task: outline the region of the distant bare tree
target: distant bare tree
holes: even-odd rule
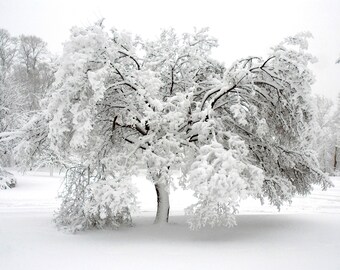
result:
[[[54,79],[53,71],[51,69],[51,58],[47,48],[47,43],[42,40],[42,39],[35,36],[26,36],[22,35],[19,39],[17,58],[17,62],[15,66],[15,70],[13,76],[14,86],[21,95],[21,99],[19,103],[24,110],[29,111],[37,110],[40,108],[39,101],[44,95],[46,91],[50,86]]]
[[[320,165],[320,168],[325,172],[329,173],[333,173],[334,169],[334,149],[336,149],[336,134],[335,125],[334,104],[331,100],[325,97],[321,96],[316,96],[314,100],[314,124],[313,128],[314,132],[314,148],[317,152]]]
[[[9,72],[13,64],[14,58],[16,54],[17,50],[17,39],[13,37],[11,37],[8,31],[4,29],[0,29],[0,82],[4,83]]]
[[[47,43],[40,38],[35,36],[28,36],[22,35],[18,38],[12,37],[6,29],[0,29],[0,135],[0,161],[0,165],[5,166],[13,165],[13,156],[14,140],[4,139],[8,134],[19,128],[26,127],[33,114],[40,110],[40,101],[54,80],[54,66],[55,60],[47,49]],[[13,184],[6,186],[9,187],[13,186]]]

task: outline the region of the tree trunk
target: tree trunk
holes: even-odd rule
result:
[[[53,172],[54,170],[53,165],[50,165],[49,169],[49,173],[50,177],[53,177]]]
[[[337,167],[337,151],[338,147],[336,145],[335,149],[334,158],[334,173],[336,171]]]
[[[157,210],[156,217],[154,223],[155,224],[159,224],[166,223],[168,222],[170,206],[169,199],[169,194],[167,190],[166,191],[166,186],[167,185],[158,183],[159,184],[155,184],[155,187],[157,195]]]

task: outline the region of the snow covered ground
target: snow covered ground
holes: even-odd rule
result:
[[[93,270],[102,269],[187,269],[269,269],[273,270],[288,269],[315,269],[340,270],[340,178],[333,178],[335,187],[325,192],[317,188],[309,197],[295,199],[291,206],[284,207],[279,214],[274,207],[266,205],[262,207],[258,201],[248,200],[242,203],[237,227],[230,229],[223,228],[205,229],[197,232],[189,231],[182,210],[193,201],[190,192],[176,191],[171,197],[171,215],[170,224],[166,226],[152,225],[155,208],[155,196],[153,186],[142,177],[135,179],[140,191],[141,213],[134,218],[136,226],[115,231],[107,230],[100,231],[96,230],[84,232],[73,235],[58,231],[52,222],[53,211],[57,208],[56,195],[61,182],[60,177],[49,177],[47,172],[32,172],[24,176],[17,174],[18,185],[15,189],[0,191],[0,270],[18,270],[89,269]]]

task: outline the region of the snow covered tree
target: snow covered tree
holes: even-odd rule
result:
[[[17,182],[15,177],[14,176],[14,175],[9,172],[5,170],[0,166],[0,190],[5,189],[11,188],[15,187]]]
[[[54,79],[52,66],[51,57],[47,49],[47,43],[40,38],[35,36],[29,36],[21,35],[18,40],[17,66],[16,64],[15,69],[13,74],[16,87],[20,94],[22,108],[28,111],[32,111],[40,109],[39,102],[46,92],[46,91],[51,85]]]
[[[168,221],[170,187],[173,181],[172,171],[185,161],[184,149],[188,146],[187,128],[184,124],[191,109],[192,90],[196,87],[214,81],[214,77],[222,78],[223,68],[214,61],[208,59],[209,50],[216,45],[216,41],[208,36],[205,30],[178,39],[172,30],[163,32],[159,40],[142,44],[140,39],[133,40],[130,36],[113,30],[110,37],[104,30],[102,26],[96,25],[86,29],[73,28],[70,42],[65,44],[64,54],[61,61],[61,68],[57,74],[56,88],[49,103],[50,131],[49,136],[56,152],[70,163],[77,163],[96,168],[98,163],[112,169],[112,162],[109,167],[106,163],[109,157],[114,155],[122,160],[114,163],[125,163],[123,167],[114,169],[125,171],[139,159],[147,166],[148,177],[155,185],[158,198],[158,208],[155,223]],[[145,52],[145,56],[142,60],[136,53],[139,48]]]
[[[217,46],[217,41],[209,36],[206,28],[178,37],[173,30],[163,31],[156,41],[144,41],[113,29],[109,32],[105,31],[101,22],[86,28],[72,27],[70,40],[65,43],[59,69],[49,97],[45,101],[44,113],[47,124],[46,132],[51,151],[69,168],[60,209],[56,217],[57,224],[75,231],[95,226],[100,227],[107,226],[116,227],[131,222],[131,215],[136,209],[135,190],[130,180],[132,173],[138,171],[137,162],[145,164],[149,180],[153,182],[157,193],[158,206],[155,223],[168,222],[169,210],[169,192],[174,183],[173,172],[179,169],[183,172],[181,187],[193,190],[198,202],[186,209],[191,229],[219,225],[234,226],[239,201],[249,196],[263,199],[267,198],[278,208],[296,194],[309,194],[313,184],[321,184],[325,189],[331,184],[319,169],[314,154],[310,149],[311,137],[309,125],[312,119],[310,89],[314,77],[307,66],[315,59],[306,52],[309,34],[303,33],[287,39],[272,49],[268,58],[250,57],[237,61],[228,69],[210,57],[211,50]]]
[[[23,171],[34,168],[61,166],[63,165],[58,158],[56,154],[51,150],[50,146],[50,142],[48,138],[48,125],[46,120],[44,111],[37,111],[31,118],[28,122],[23,124],[21,128],[15,132],[12,132],[8,134],[7,140],[12,139],[18,141],[13,149],[13,152],[17,166]]]
[[[177,169],[190,161],[189,156],[194,154],[196,146],[192,142],[188,134],[191,127],[193,113],[198,107],[194,99],[194,91],[201,90],[213,84],[222,79],[224,70],[223,66],[209,56],[212,48],[217,47],[217,41],[208,35],[208,29],[197,30],[192,34],[176,35],[173,29],[163,31],[158,39],[144,45],[145,54],[143,68],[151,70],[161,81],[160,89],[152,96],[157,97],[160,109],[154,110],[149,115],[145,115],[143,121],[148,124],[148,130],[149,136],[143,136],[147,143],[147,147],[144,151],[149,170],[150,178],[155,184],[158,200],[158,208],[155,222],[164,222],[168,220],[169,207],[169,189],[173,181],[173,170]]]
[[[318,154],[318,158],[321,166],[321,169],[329,174],[334,175],[338,174],[339,168],[339,162],[340,128],[340,95],[338,95],[337,101],[335,104],[330,100],[324,97],[317,96],[315,99],[314,113],[315,115],[314,119],[315,125],[314,131],[315,135],[314,144],[314,148]],[[340,64],[340,58],[335,62]]]
[[[337,140],[336,138],[336,143],[334,157],[334,165],[333,167],[336,174],[340,174],[340,94],[339,92],[337,99],[337,109],[334,116],[334,120],[335,124],[334,124]],[[336,62],[338,64],[340,64],[340,56]]]
[[[189,175],[195,174],[189,177],[189,187],[193,188],[198,199],[198,204],[188,209],[195,216],[190,226],[197,227],[219,223],[230,225],[234,225],[234,214],[237,210],[237,205],[240,200],[250,195],[261,199],[268,198],[270,202],[279,208],[284,201],[290,201],[295,194],[308,194],[312,189],[312,184],[321,184],[324,189],[332,185],[319,169],[317,160],[310,146],[311,136],[309,124],[312,119],[311,108],[310,86],[313,82],[313,76],[308,68],[308,64],[315,59],[306,52],[308,34],[303,33],[285,40],[273,49],[267,58],[251,57],[237,61],[225,72],[223,81],[199,93],[195,98],[200,100],[201,120],[192,125],[191,136],[202,142],[199,153]],[[203,178],[201,168],[210,168],[210,172]],[[220,190],[231,190],[235,192],[216,192],[216,186],[221,186]],[[220,153],[223,148],[225,157]],[[230,163],[235,166],[230,168]],[[199,178],[195,183],[194,178]],[[261,191],[257,190],[261,185]]]
[[[324,97],[316,96],[314,100],[314,140],[313,147],[316,151],[318,155],[318,159],[320,164],[320,168],[325,172],[331,174],[334,172],[334,151],[336,146],[337,134],[335,122],[336,115],[335,112],[335,107],[332,101]]]
[[[16,39],[10,36],[10,34],[5,29],[0,29],[0,133],[8,131],[10,127],[11,117],[11,111],[13,107],[12,103],[15,97],[15,93],[10,90],[10,82],[8,77],[10,76],[12,69],[14,58],[16,54]],[[6,153],[8,149],[6,149],[6,145],[0,142],[0,159],[2,163],[7,163],[6,158],[7,157]]]
[[[8,77],[10,76],[13,64],[14,58],[16,54],[16,39],[10,36],[10,34],[4,29],[0,29],[0,133],[7,132],[11,127],[12,118],[11,113],[13,106],[13,100],[15,100],[15,93],[9,90],[10,81]],[[10,188],[15,186],[16,181],[12,175],[4,170],[2,166],[8,165],[10,162],[10,148],[8,144],[0,141],[0,189]]]
[[[46,42],[35,36],[25,36],[23,35],[18,38],[11,37],[7,30],[0,29],[0,154],[0,163],[4,166],[14,166],[14,148],[17,141],[20,140],[20,144],[16,146],[16,155],[18,158],[18,163],[26,168],[32,168],[32,166],[43,165],[49,164],[54,161],[55,156],[52,155],[46,146],[42,147],[41,141],[37,140],[37,137],[43,138],[44,133],[39,133],[43,128],[37,123],[39,118],[40,123],[45,122],[45,128],[47,124],[45,117],[41,117],[40,106],[40,101],[54,80],[55,61],[48,51]]]
[[[135,207],[135,193],[130,191],[131,187],[129,175],[130,168],[136,161],[136,157],[128,155],[136,146],[131,144],[131,140],[135,137],[135,133],[146,134],[145,128],[138,121],[139,111],[144,111],[144,107],[148,106],[140,97],[137,90],[143,91],[139,77],[145,75],[138,68],[134,55],[133,42],[129,36],[113,30],[111,39],[99,24],[86,29],[76,28],[71,29],[71,39],[65,45],[63,54],[60,61],[60,67],[56,75],[56,81],[46,110],[49,130],[48,138],[51,142],[51,147],[61,160],[71,168],[75,167],[86,168],[87,173],[84,178],[82,173],[73,173],[67,176],[67,180],[70,184],[65,186],[66,193],[56,220],[60,227],[69,227],[73,230],[83,229],[92,226],[101,226],[107,223],[117,227],[120,222],[126,223],[131,212]],[[131,193],[131,199],[125,200],[127,204],[118,205],[115,211],[109,207],[116,198],[119,193],[122,202]],[[143,83],[151,90],[158,85],[144,80]],[[105,196],[108,200],[100,198],[98,194]],[[84,198],[86,205],[78,202]],[[94,203],[101,203],[101,207],[97,207]],[[83,197],[75,196],[79,192]]]
[[[334,112],[333,122],[334,128],[333,126],[334,131],[335,143],[333,159],[333,169],[335,174],[338,175],[340,174],[340,94],[338,94],[337,101],[337,107],[335,113]]]
[[[11,70],[17,51],[17,41],[13,36],[12,38],[8,31],[4,29],[0,29],[0,80],[3,84],[5,82]]]

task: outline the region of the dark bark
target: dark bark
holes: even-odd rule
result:
[[[338,163],[337,158],[338,147],[336,145],[335,149],[334,158],[334,171],[336,171],[337,167],[337,161]]]

